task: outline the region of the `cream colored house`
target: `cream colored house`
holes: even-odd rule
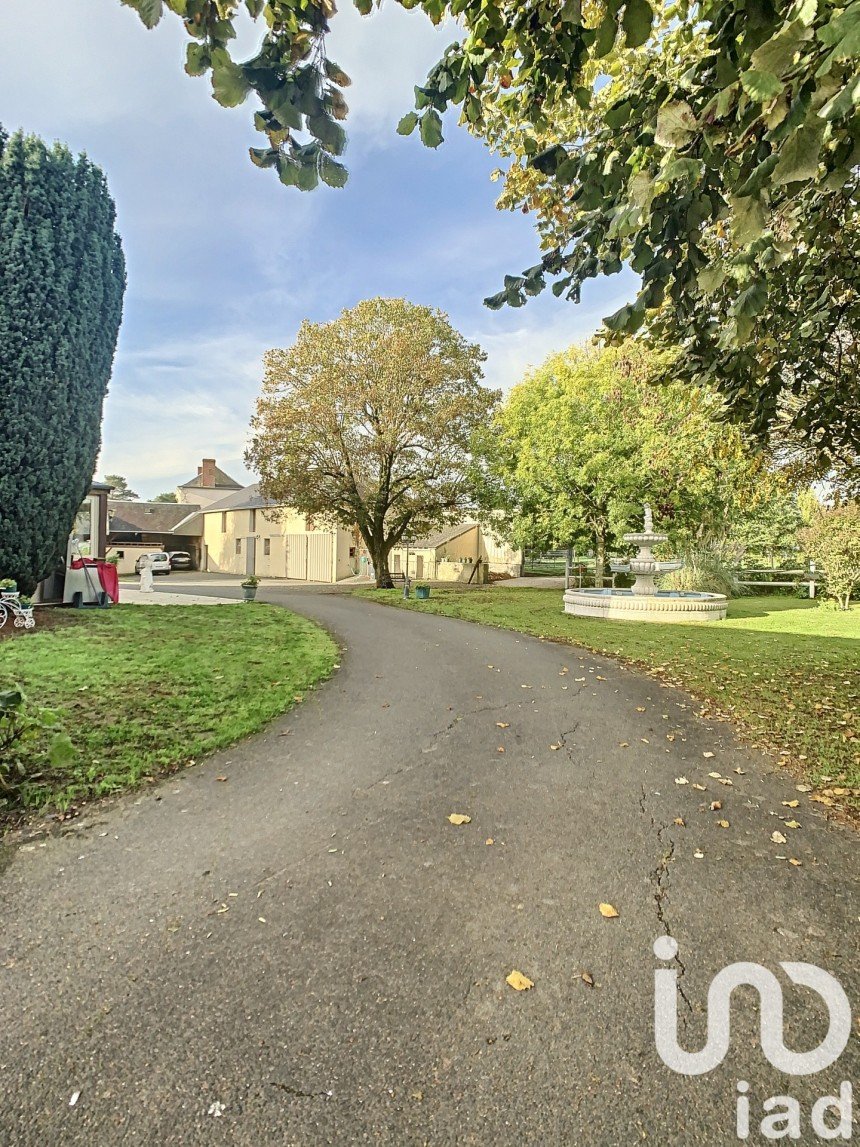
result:
[[[203,555],[201,568],[210,571],[250,576],[284,578],[303,581],[334,583],[352,577],[360,568],[360,551],[352,532],[339,527],[324,529],[288,508],[273,505],[261,496],[258,484],[253,484],[195,512],[203,521]]]
[[[204,458],[198,469],[198,475],[176,488],[177,503],[197,507],[206,508],[221,500],[233,492],[241,490],[241,484],[233,479],[217,466],[215,459]]]
[[[405,574],[415,580],[483,583],[489,581],[491,573],[519,577],[522,566],[522,554],[497,538],[479,523],[467,521],[441,530],[430,536],[416,540],[408,545],[402,542],[391,551],[388,564],[392,574]]]

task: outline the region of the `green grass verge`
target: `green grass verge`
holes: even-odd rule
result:
[[[577,618],[563,613],[560,590],[497,586],[472,590],[434,588],[428,602],[404,602],[401,591],[360,590],[359,597],[495,626],[585,647],[645,668],[708,703],[710,712],[730,718],[752,743],[778,751],[817,787],[826,786],[836,802],[860,807],[860,744],[857,722],[860,683],[860,607],[842,613],[813,602],[775,596],[742,598],[731,601],[725,622],[701,624],[652,624]]]
[[[133,787],[145,779],[177,768],[253,733],[294,704],[314,684],[329,675],[338,657],[333,640],[316,625],[283,609],[258,603],[234,606],[115,607],[107,611],[64,612],[54,627],[0,640],[0,682],[18,681],[31,700],[59,711],[76,749],[76,759],[64,770],[48,771],[43,755],[33,754],[33,773],[45,772],[42,778],[24,783],[19,802],[30,809],[52,804],[60,807]]]

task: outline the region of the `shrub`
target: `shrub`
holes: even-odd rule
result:
[[[721,561],[717,555],[707,552],[690,552],[681,555],[684,565],[681,569],[661,575],[658,580],[660,589],[682,592],[691,592],[695,591],[722,594],[728,597],[742,596],[747,592],[738,581],[733,571]]]
[[[56,767],[68,764],[74,755],[74,749],[68,735],[61,730],[57,713],[29,702],[20,687],[16,685],[0,692],[0,805],[18,803],[21,788],[30,781],[39,779],[41,772],[38,762],[46,758],[49,765]]]
[[[845,610],[849,608],[851,596],[860,584],[860,502],[855,501],[832,509],[821,510],[809,527],[800,532],[800,539],[808,555],[823,571],[826,577],[825,593],[835,601],[840,609]]]

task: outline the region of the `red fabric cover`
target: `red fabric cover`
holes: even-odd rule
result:
[[[95,567],[102,590],[106,593],[113,603],[119,603],[119,586],[117,569],[114,564],[106,561],[89,558],[84,559],[76,558],[71,563],[71,568],[77,570],[83,568],[84,564],[90,567]]]

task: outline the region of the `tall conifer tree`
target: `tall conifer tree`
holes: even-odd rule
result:
[[[115,207],[102,172],[84,156],[75,157],[60,143],[47,147],[39,138],[18,133],[10,137],[0,128],[0,495],[0,577],[11,577],[28,593],[64,553],[77,509],[86,495],[99,451],[101,417],[121,320],[126,267],[115,225]]]

